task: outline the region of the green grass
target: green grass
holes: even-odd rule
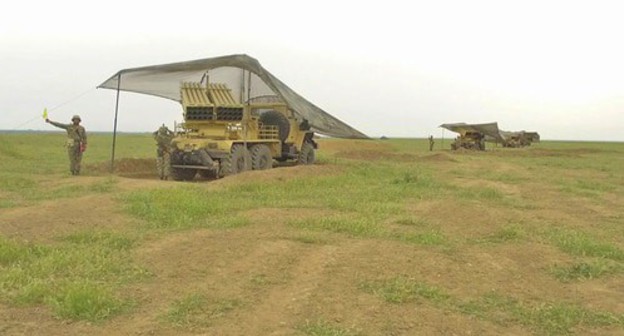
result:
[[[429,227],[430,225],[427,220],[423,218],[403,217],[404,218],[399,218],[394,221],[395,224],[397,224],[410,227],[417,227],[415,228],[424,227]]]
[[[168,229],[213,228],[232,228],[244,226],[249,224],[249,219],[235,215],[237,211],[250,208],[255,201],[244,197],[244,193],[227,192],[215,194],[199,187],[181,187],[172,190],[168,189],[143,190],[122,195],[120,199],[124,202],[126,211],[135,216],[147,220],[151,228]]]
[[[516,223],[513,223],[502,226],[498,231],[480,240],[484,242],[499,243],[516,242],[524,240],[528,238],[529,234],[526,228],[522,224]]]
[[[578,305],[564,302],[552,302],[544,301],[537,303],[523,302],[514,298],[493,293],[486,294],[476,299],[464,300],[447,294],[444,289],[406,276],[399,276],[383,280],[371,281],[365,281],[360,284],[360,288],[364,291],[375,295],[390,304],[410,305],[417,304],[431,304],[436,308],[472,316],[501,325],[512,325],[519,324],[529,328],[539,334],[557,335],[572,334],[574,329],[580,327],[597,327],[624,326],[624,315],[592,310],[583,307]]]
[[[207,319],[202,318],[208,305],[207,300],[203,295],[197,294],[192,294],[174,302],[169,309],[166,315],[166,320],[173,325],[181,327],[186,327],[190,325],[206,326],[208,323]]]
[[[473,201],[479,201],[500,202],[506,197],[505,194],[497,189],[489,187],[473,187],[471,188],[462,188],[458,189],[457,194],[459,197],[461,199]]]
[[[416,302],[420,300],[427,300],[439,304],[444,303],[451,297],[441,289],[435,286],[404,276],[397,277],[381,281],[367,282],[360,283],[360,288],[367,292],[372,293],[382,298],[389,303],[402,304],[400,303]]]
[[[500,172],[495,170],[480,175],[487,179],[492,181],[501,182],[507,184],[516,185],[531,181],[529,180],[531,179],[525,176],[526,173],[521,171],[515,172],[517,171],[511,172]]]
[[[66,136],[64,132],[55,132],[45,133],[0,133],[0,208],[10,208],[31,205],[43,200],[84,196],[94,192],[99,193],[112,192],[116,190],[116,183],[114,178],[89,185],[72,185],[74,178],[70,175],[68,167],[69,163],[64,145]],[[110,166],[112,135],[100,133],[89,134],[90,145],[88,151],[84,153],[82,164],[82,175],[101,175],[101,170],[95,171],[89,167],[96,166]],[[119,136],[116,151],[116,158],[152,157],[154,146],[153,139],[147,135],[137,134],[126,134]],[[50,181],[66,180],[60,185],[51,185]]]
[[[132,248],[137,244],[137,240],[126,233],[116,233],[104,231],[86,231],[84,232],[79,232],[60,238],[63,240],[79,246],[92,246],[98,244],[114,250],[127,250]]]
[[[617,261],[624,261],[624,251],[611,243],[601,241],[596,239],[585,233],[574,230],[569,230],[555,229],[548,234],[551,242],[564,252],[574,256],[589,257],[595,257],[609,259]]]
[[[65,146],[66,133],[54,131],[49,133],[0,133],[0,171],[11,174],[26,175],[38,175],[57,174],[68,175],[69,163]],[[120,134],[117,139],[116,148],[116,158],[135,158],[139,157],[148,158],[153,157],[155,147],[154,140],[147,134]],[[98,133],[89,134],[89,147],[83,156],[83,174],[88,176],[92,173],[88,167],[94,164],[109,164],[111,158],[112,140],[112,134]]]
[[[610,275],[620,274],[624,272],[624,264],[619,263],[606,259],[595,259],[590,261],[577,262],[570,265],[556,265],[552,267],[551,272],[556,278],[563,282],[567,282],[585,280],[590,280]]]
[[[132,192],[121,196],[127,210],[130,214],[146,220],[154,227],[180,229],[203,227],[236,227],[248,224],[242,217],[232,221],[239,212],[266,207],[274,207],[288,209],[302,207],[334,210],[336,215],[296,220],[291,223],[294,227],[344,233],[360,236],[380,236],[385,231],[380,227],[381,217],[404,213],[406,201],[410,199],[437,198],[443,192],[441,184],[421,169],[416,169],[414,175],[410,175],[401,168],[387,167],[375,170],[370,166],[359,165],[340,175],[334,176],[305,177],[280,183],[255,182],[232,186],[216,193],[203,187],[190,185],[177,188],[173,190],[167,189],[144,190]],[[415,178],[404,176],[420,176]]]
[[[502,325],[519,324],[534,330],[537,334],[558,335],[574,334],[574,329],[580,327],[595,327],[624,326],[624,316],[606,312],[590,310],[577,305],[563,302],[541,302],[537,304],[529,304],[510,297],[502,296],[496,293],[489,293],[478,299],[465,302],[459,302],[455,303],[455,309],[464,314],[470,315]]]
[[[168,323],[177,327],[185,329],[195,329],[210,326],[213,321],[223,316],[237,308],[241,305],[241,301],[234,299],[211,299],[201,293],[192,293],[172,303],[164,316],[164,320]]]
[[[0,191],[6,192],[5,200],[0,193],[0,202],[5,204],[4,208],[32,205],[42,201],[63,198],[74,198],[93,194],[104,193],[110,193],[116,191],[118,180],[114,177],[106,177],[100,180],[87,184],[75,184],[78,182],[67,179],[66,184],[49,183],[49,181],[41,181],[31,178],[24,178],[14,174],[0,173]]]
[[[359,331],[354,328],[344,328],[339,326],[334,323],[330,323],[323,319],[319,319],[315,321],[307,321],[295,328],[300,331],[306,335],[313,336],[353,336],[362,335]]]
[[[448,244],[448,240],[443,233],[438,230],[431,229],[424,232],[406,233],[395,233],[390,236],[400,241],[409,243],[413,244],[434,246],[441,245],[443,246]]]
[[[355,214],[346,215],[321,217],[315,218],[310,218],[303,220],[299,220],[291,222],[291,226],[301,229],[318,230],[327,231],[337,233],[342,233],[357,237],[378,237],[382,234],[383,230],[375,218],[366,217]]]
[[[580,179],[576,178],[574,179],[563,180],[559,183],[561,192],[568,193],[572,195],[576,195],[591,198],[599,197],[612,192],[617,189],[616,185],[610,183],[604,182],[602,178],[591,179]]]
[[[58,245],[45,245],[19,242],[0,237],[0,299],[19,305],[32,305],[43,304],[50,305],[57,316],[69,319],[101,320],[118,313],[131,306],[131,300],[117,297],[115,293],[123,283],[134,282],[150,276],[149,272],[131,262],[128,250],[135,244],[131,238],[110,233],[85,232],[64,237]]]
[[[62,286],[53,294],[45,299],[45,302],[52,306],[55,313],[59,318],[77,320],[100,321],[104,320],[120,313],[130,308],[133,302],[117,297],[113,290],[94,281],[75,280],[77,281],[67,283]],[[41,284],[37,289],[44,291]]]
[[[325,245],[329,243],[329,239],[326,238],[318,234],[310,233],[302,233],[290,238],[291,240],[306,244],[312,244]]]

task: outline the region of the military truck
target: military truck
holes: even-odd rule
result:
[[[316,106],[289,87],[260,64],[256,59],[244,54],[237,54],[172,63],[146,66],[120,70],[97,87],[117,90],[117,102],[122,91],[137,93],[168,99],[182,105],[184,121],[174,128],[175,136],[171,143],[170,177],[180,180],[192,180],[198,174],[211,177],[222,177],[252,169],[270,169],[276,161],[311,165],[315,160],[315,152],[318,146],[314,139],[316,134],[339,138],[368,139],[366,135]],[[116,104],[113,136],[115,140],[118,105]],[[114,142],[111,169],[114,164]]]
[[[294,161],[299,164],[313,164],[315,160],[315,151],[318,147],[307,120],[294,114],[291,108],[278,95],[264,95],[253,97],[242,102],[235,99],[231,89],[224,83],[206,83],[196,82],[182,82],[180,88],[184,122],[178,125],[176,134],[171,143],[171,177],[175,180],[193,180],[198,173],[202,176],[212,178],[219,178],[245,171],[271,169],[274,162]]]
[[[503,143],[503,147],[510,148],[519,148],[529,146],[534,142],[539,142],[540,138],[539,134],[537,132],[515,131],[517,132],[500,131],[504,139]]]
[[[482,133],[474,131],[467,131],[457,136],[455,140],[451,145],[451,150],[457,150],[461,148],[472,150],[485,150],[485,135]]]
[[[473,150],[486,150],[485,143],[487,141],[504,141],[500,133],[497,122],[477,124],[469,124],[461,122],[462,123],[451,123],[443,124],[439,126],[457,133],[459,134],[451,145],[452,150],[464,149]]]

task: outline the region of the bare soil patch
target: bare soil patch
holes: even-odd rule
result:
[[[35,242],[49,242],[65,235],[86,230],[120,230],[134,221],[120,211],[118,203],[112,199],[110,195],[99,195],[95,194],[78,198],[44,201],[39,204],[27,207],[7,209],[0,212],[0,232],[6,237]]]
[[[142,158],[144,159],[134,158],[123,158],[115,161],[114,166],[114,174],[124,177],[139,178],[151,179],[158,178],[156,167],[156,159],[150,158],[151,159]],[[85,170],[88,174],[99,175],[103,175],[110,174],[110,162],[101,162],[99,163],[91,164],[85,166]]]

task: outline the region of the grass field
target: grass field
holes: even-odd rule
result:
[[[485,152],[450,152],[450,140],[437,139],[434,151],[429,153],[427,139],[350,140],[321,138],[317,164],[250,172],[217,180],[200,180],[184,183],[158,180],[155,171],[155,143],[149,134],[123,134],[118,137],[114,175],[110,174],[111,134],[92,134],[83,161],[83,176],[70,176],[62,133],[0,134],[0,335],[199,335],[623,335],[624,327],[624,143],[572,142],[543,142],[522,150],[491,147]]]

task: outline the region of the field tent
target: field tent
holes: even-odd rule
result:
[[[448,123],[438,126],[449,130],[458,133],[463,136],[468,132],[477,132],[485,135],[485,141],[501,142],[500,143],[504,142],[504,138],[499,129],[497,122],[486,123],[478,124],[469,124],[461,122],[459,123]]]
[[[133,68],[121,70],[99,85],[98,88],[102,88],[139,93],[156,96],[181,102],[180,84],[184,82],[196,82],[225,83],[232,91],[233,95],[242,104],[257,98],[277,96],[287,103],[298,118],[306,119],[313,131],[327,136],[343,138],[368,138],[366,135],[343,122],[313,104],[298,94],[260,65],[256,59],[243,54],[225,56],[174,63]]]

